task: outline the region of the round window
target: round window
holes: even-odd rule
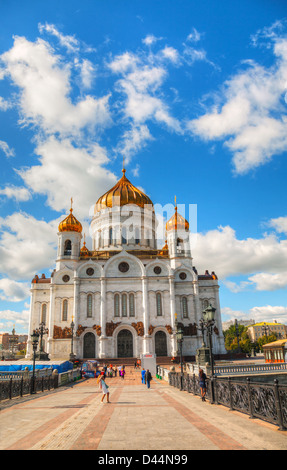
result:
[[[70,279],[71,278],[67,275],[64,275],[62,278],[63,282],[68,282]]]
[[[129,269],[129,264],[126,262],[121,262],[118,267],[119,271],[123,272],[123,273],[128,271]]]
[[[181,272],[179,275],[179,276],[181,280],[185,280],[187,276],[185,272]]]
[[[94,273],[94,269],[92,268],[88,268],[86,271],[86,273],[88,276],[92,276]]]
[[[157,266],[154,268],[154,273],[156,274],[160,274],[162,270],[161,271],[161,267]]]

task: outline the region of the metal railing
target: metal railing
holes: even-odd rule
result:
[[[206,382],[207,386],[207,398],[213,403],[229,407],[230,410],[236,410],[249,415],[252,418],[257,418],[268,422],[278,426],[280,430],[287,430],[287,385],[283,385],[279,384],[277,379],[274,380],[274,384],[262,384],[251,382],[248,377],[245,383],[241,381],[240,382],[229,378],[219,378],[215,377],[211,379],[207,378]],[[182,389],[195,395],[201,395],[198,378],[194,375],[184,374],[182,382]],[[176,387],[180,389],[181,385],[181,374],[176,372],[169,372],[169,385]]]
[[[33,377],[25,378],[23,377],[19,378],[15,378],[11,377],[8,379],[0,380],[0,401],[20,397],[38,392],[42,392],[48,390],[58,387],[58,376],[52,375],[47,376],[35,377],[33,382]]]
[[[81,378],[80,368],[58,374],[57,370],[55,370],[51,374],[50,370],[45,376],[42,372],[37,372],[33,382],[33,377],[25,371],[25,374],[13,373],[0,377],[0,401],[14,398],[45,391],[57,388],[61,386],[72,382]]]

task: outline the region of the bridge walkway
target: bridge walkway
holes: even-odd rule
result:
[[[102,394],[96,383],[96,379],[89,379],[42,394],[38,394],[31,397],[3,403],[0,418],[1,439],[0,450],[121,450],[163,450],[167,451],[186,450],[287,450],[287,432],[279,431],[277,427],[258,420],[250,420],[248,416],[232,411],[227,408],[204,402],[198,397],[169,386],[165,381],[156,379],[152,380],[150,389],[141,383],[140,371],[128,366],[125,378],[115,377],[106,379],[110,389],[110,404],[100,402]]]

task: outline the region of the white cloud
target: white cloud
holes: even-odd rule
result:
[[[114,58],[109,64],[110,69],[115,73],[123,74],[123,78],[119,79],[117,83],[118,92],[126,94],[126,99],[123,111],[126,118],[131,119],[136,126],[144,124],[150,120],[167,126],[171,130],[177,132],[181,132],[181,126],[179,121],[175,118],[171,116],[168,106],[164,101],[160,92],[162,86],[167,77],[167,71],[162,62],[162,50],[160,55],[136,56],[127,52]],[[174,51],[173,53],[173,59],[175,59]],[[171,49],[168,54],[171,56]]]
[[[145,45],[150,46],[163,39],[164,38],[160,37],[159,38],[153,35],[154,34],[150,34],[146,36],[142,41]]]
[[[79,41],[73,36],[61,34],[53,24],[48,24],[47,22],[44,24],[39,23],[38,26],[40,33],[46,32],[56,37],[59,41],[61,45],[67,48],[68,52],[75,52],[79,50]]]
[[[178,52],[175,48],[167,46],[161,51],[161,54],[167,59],[168,59],[175,64],[178,64],[180,61],[180,57]]]
[[[6,111],[12,107],[12,105],[10,101],[6,100],[2,97],[0,95],[0,110],[5,111]],[[1,80],[1,76],[0,78]]]
[[[49,222],[42,220],[38,220],[28,214],[16,212],[4,219],[0,219],[0,227],[2,234],[0,241],[0,246],[1,272],[5,275],[16,280],[23,280],[32,279],[38,271],[54,266],[56,254],[57,238],[57,230],[60,219]]]
[[[4,195],[8,198],[13,198],[17,201],[26,201],[30,199],[31,195],[28,189],[24,187],[18,187],[11,185],[7,185],[4,189],[0,189],[0,195]]]
[[[233,155],[233,164],[236,173],[243,174],[269,161],[275,155],[287,150],[287,109],[282,104],[282,98],[286,91],[287,69],[287,38],[282,38],[278,36],[272,36],[273,46],[274,64],[268,68],[261,66],[251,61],[245,61],[244,68],[228,80],[217,95],[214,101],[214,105],[201,117],[189,121],[187,128],[194,134],[206,140],[222,139]]]
[[[197,31],[196,28],[193,27],[191,32],[187,37],[187,41],[194,42],[198,42],[201,38],[202,34]]]
[[[268,224],[271,227],[275,228],[275,230],[279,233],[283,233],[287,235],[287,216],[283,217],[280,217],[271,219]]]
[[[266,305],[264,306],[256,306],[252,308],[247,312],[242,311],[238,310],[234,310],[229,307],[223,307],[221,310],[222,315],[225,317],[229,317],[230,320],[236,319],[245,320],[252,320],[256,323],[257,322],[273,322],[275,319],[278,323],[287,324],[287,306],[274,306]]]
[[[47,196],[47,202],[50,207],[57,211],[62,211],[68,208],[70,197],[73,197],[75,212],[81,217],[87,217],[90,206],[110,187],[114,184],[116,179],[114,175],[102,166],[108,162],[107,154],[104,149],[97,144],[90,145],[86,148],[77,147],[72,144],[69,139],[58,140],[53,136],[44,141],[39,143],[34,152],[39,155],[39,165],[35,165],[27,169],[23,169],[18,172],[23,179],[25,183],[33,192]],[[66,194],[66,200],[62,197]]]
[[[48,134],[55,133],[78,136],[80,131],[86,127],[92,129],[110,124],[110,116],[108,104],[109,95],[97,99],[89,95],[85,96],[74,104],[69,96],[71,90],[70,75],[71,64],[61,61],[60,57],[56,55],[48,43],[40,39],[33,43],[22,37],[16,37],[12,48],[1,56],[1,60],[13,82],[20,89],[19,104],[22,116],[22,124],[33,124]]]
[[[208,232],[204,234],[198,233],[196,239],[192,253],[199,271],[204,272],[205,269],[214,270],[220,279],[226,279],[231,276],[248,275],[257,274],[263,272],[271,274],[286,273],[287,257],[287,240],[278,240],[274,234],[269,235],[265,234],[261,239],[250,238],[239,240],[236,236],[236,231],[229,226],[225,226]]]
[[[17,302],[22,301],[28,297],[29,297],[30,291],[30,285],[27,283],[16,282],[16,281],[5,278],[4,279],[0,279],[0,299],[3,300],[7,300],[13,302]]]
[[[287,271],[283,272],[281,272],[277,274],[273,274],[264,272],[259,273],[249,277],[250,281],[256,284],[256,290],[263,291],[275,291],[275,290],[287,288]]]
[[[0,311],[0,331],[4,333],[4,332],[11,331],[15,325],[16,334],[18,334],[20,328],[24,335],[28,331],[29,319],[29,309],[20,312],[11,310],[6,310]]]
[[[130,161],[131,156],[136,153],[140,149],[141,149],[146,145],[148,141],[153,140],[153,139],[147,126],[145,125],[134,125],[132,128],[124,132],[122,139],[117,149],[117,152],[125,157],[126,164]]]
[[[14,149],[10,148],[7,142],[0,140],[0,148],[4,153],[6,156],[7,157],[13,157],[15,156],[15,152]]]

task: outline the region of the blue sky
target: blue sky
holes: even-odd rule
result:
[[[220,295],[223,320],[238,318],[287,322],[287,214],[285,193],[287,169],[287,10],[284,1],[166,1],[109,0],[77,1],[8,1],[0,2],[0,116],[1,124],[0,147],[1,170],[0,181],[0,331],[28,332],[29,284],[36,273],[48,275],[54,267],[58,225],[69,209],[71,195],[74,200],[74,212],[89,234],[89,207],[120,178],[124,155],[128,178],[147,193],[155,204],[172,204],[176,194],[178,204],[185,204],[187,216],[189,204],[197,204],[197,218],[189,223],[198,229],[193,249],[194,263],[199,272],[216,271],[220,280]]]

